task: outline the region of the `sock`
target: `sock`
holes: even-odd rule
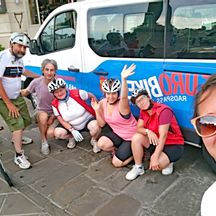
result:
[[[16,157],[22,156],[22,151],[21,153],[17,153],[16,151]]]
[[[143,164],[136,164],[134,165],[138,168],[142,168],[143,166]]]

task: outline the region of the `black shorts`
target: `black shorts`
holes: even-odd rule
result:
[[[163,151],[168,157],[170,161],[171,162],[175,162],[181,158],[183,154],[184,150],[184,145],[174,144],[168,144],[170,145],[165,145]],[[150,156],[151,155],[154,153],[155,149],[156,146],[155,146],[151,144],[149,148],[147,149],[146,150],[150,152]]]
[[[80,132],[89,131],[87,127],[90,121],[91,122],[93,120],[97,120],[95,119],[97,118],[93,117],[89,119],[86,124],[84,128],[78,131]],[[68,133],[71,133],[68,129],[64,128],[64,126],[63,125],[59,123],[56,127],[58,127],[66,129]]]
[[[115,155],[119,160],[124,161],[130,157],[132,156],[131,143],[131,141],[127,141],[123,139],[113,132],[112,128],[108,125],[107,124],[102,128],[101,135],[101,136],[105,136],[110,139],[113,143],[113,145],[117,148],[117,152],[116,150]]]

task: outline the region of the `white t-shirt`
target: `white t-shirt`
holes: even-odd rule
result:
[[[52,105],[54,115],[57,116],[61,115],[63,119],[71,124],[73,128],[77,130],[81,130],[85,128],[86,124],[87,123],[89,119],[93,117],[86,109],[73,99],[74,98],[68,97],[70,98],[66,101],[68,102],[63,101],[59,101],[58,106],[58,110],[54,107]],[[83,90],[79,90],[79,94],[81,98],[81,99],[86,100],[88,99],[88,94],[87,92]],[[58,111],[59,109],[59,113]]]
[[[0,78],[2,81],[2,83],[7,95],[10,99],[15,99],[20,95],[21,85],[21,75],[23,72],[23,63],[22,59],[15,60],[15,56],[13,56],[9,50],[10,49],[7,49],[0,52]]]
[[[201,204],[201,216],[215,216],[216,214],[216,207],[215,203],[216,197],[216,182],[214,182],[205,192],[202,199]]]

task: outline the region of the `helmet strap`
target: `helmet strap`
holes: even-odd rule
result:
[[[66,95],[64,99],[58,99],[61,101],[67,102],[69,98],[70,94],[69,90],[67,88],[66,90]]]

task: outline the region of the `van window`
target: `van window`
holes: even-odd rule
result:
[[[41,33],[40,37],[39,38],[41,46],[42,53],[46,54],[52,52],[64,49],[72,48],[74,46],[75,42],[76,21],[76,13],[73,11],[69,11],[57,15],[49,22]]]
[[[88,10],[88,38],[89,44],[93,51],[97,54],[104,57],[123,57],[142,58],[146,57],[155,58],[163,58],[164,32],[164,25],[165,21],[163,9],[164,8],[162,0],[157,2],[120,6]]]
[[[169,10],[170,16],[168,13],[169,21],[169,28],[167,28],[167,44],[166,57],[170,58],[189,59],[195,58],[196,59],[216,59],[216,3],[214,0],[199,1],[193,0],[187,1],[181,2],[183,1],[170,0]]]

